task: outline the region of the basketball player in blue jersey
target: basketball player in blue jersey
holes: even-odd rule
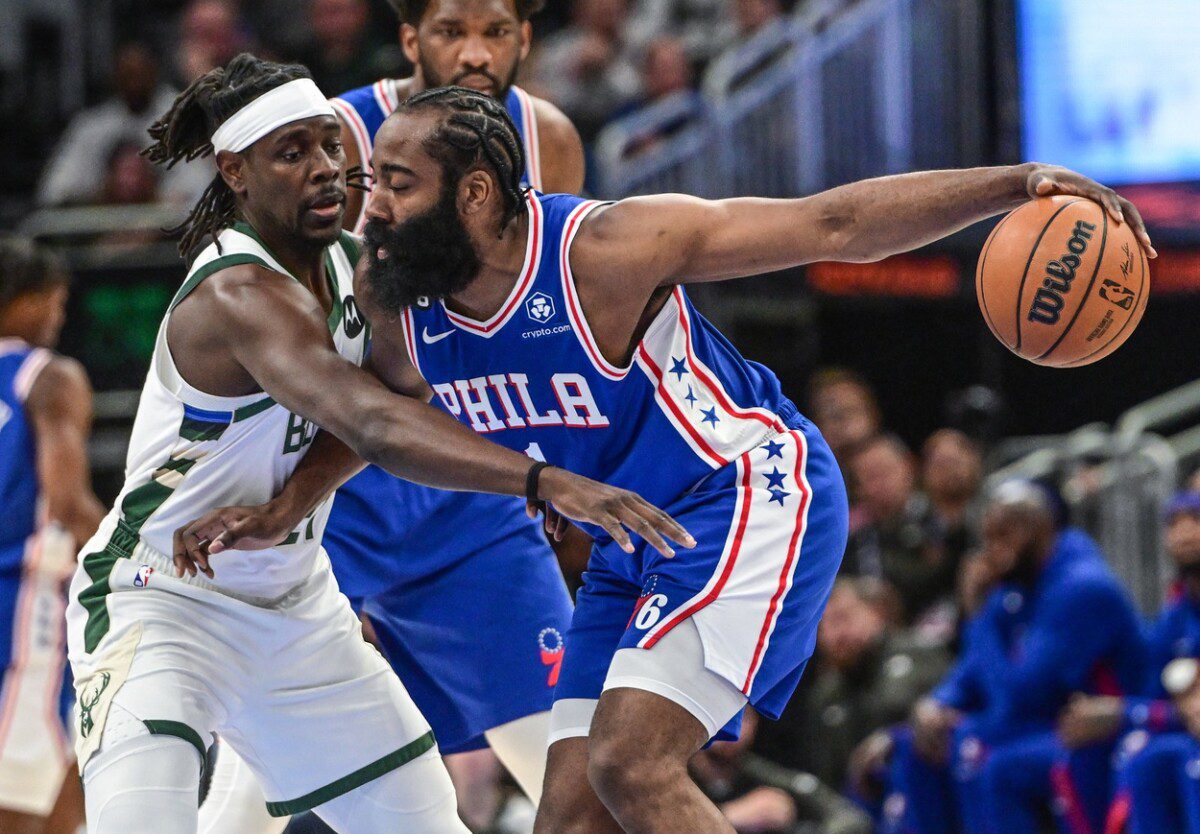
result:
[[[435,731],[442,752],[449,754],[490,747],[536,805],[544,778],[550,710],[572,608],[562,575],[536,521],[527,518],[521,501],[501,496],[434,490],[397,478],[371,465],[339,488],[323,539],[341,590],[368,619],[376,642]],[[540,0],[391,0],[400,21],[400,41],[416,72],[408,79],[383,79],[330,100],[341,122],[342,142],[349,165],[369,164],[375,132],[402,100],[427,88],[456,84],[470,86],[503,102],[520,135],[527,163],[522,182],[538,190],[576,194],[584,185],[583,147],[572,123],[550,103],[529,95],[512,83],[531,44],[530,17],[544,5]],[[266,818],[261,794],[232,750],[223,747],[201,817],[202,830],[235,830],[264,834],[283,829],[279,821]],[[591,544],[577,529],[555,546],[579,572]],[[347,192],[346,229],[361,229],[363,200],[360,191]],[[494,594],[497,584],[509,585],[505,596]]]
[[[82,801],[70,771],[71,754],[65,726],[70,687],[65,675],[64,584],[73,567],[75,548],[93,534],[105,512],[91,489],[86,449],[92,416],[92,391],[81,365],[52,351],[64,320],[69,278],[64,265],[26,240],[0,236],[0,831],[27,834],[73,830],[82,820]]]
[[[686,773],[688,760],[711,739],[735,734],[745,705],[776,718],[787,702],[813,649],[815,630],[843,554],[847,524],[846,494],[835,461],[820,434],[783,394],[772,372],[745,359],[693,308],[682,285],[761,274],[820,260],[873,261],[935,240],[1038,195],[1069,192],[1098,200],[1119,220],[1127,217],[1149,247],[1135,209],[1108,189],[1064,169],[1040,165],[911,174],[857,183],[804,199],[708,201],[677,195],[636,198],[610,204],[528,191],[519,186],[524,151],[510,118],[493,98],[457,87],[424,92],[404,102],[377,133],[360,284],[375,331],[373,361],[396,389],[432,387],[442,408],[488,438],[546,461],[636,487],[682,520],[699,545],[675,558],[585,524],[596,542],[575,610],[552,714],[549,761],[536,830],[540,833],[734,831]],[[277,498],[263,507],[223,509],[235,527],[203,518],[183,531],[212,539],[211,550],[238,547],[281,534],[275,514],[296,519],[359,465],[335,439],[316,445]]]
[[[339,489],[325,538],[342,591],[367,611],[379,645],[434,728],[444,752],[458,752],[490,745],[532,800],[537,801],[544,775],[546,732],[571,605],[559,571],[536,522],[527,518],[521,502],[496,496],[436,491],[394,478],[376,467],[369,467]],[[527,94],[512,83],[531,44],[530,17],[542,7],[542,0],[391,0],[400,21],[400,42],[416,71],[408,80],[386,79],[333,98],[350,164],[370,162],[375,132],[401,101],[428,88],[459,84],[493,96],[504,105],[518,130],[527,162],[522,183],[536,189],[576,194],[583,186],[584,163],[580,136],[567,118],[550,103]],[[361,195],[356,192],[347,204],[347,227],[362,228]],[[427,670],[451,657],[460,675],[429,675]],[[501,602],[492,591],[517,575],[521,577]],[[476,639],[481,630],[492,635],[488,645]]]
[[[548,193],[578,193],[583,186],[585,172],[583,150],[579,134],[568,118],[554,105],[519,88],[513,83],[530,49],[532,34],[530,18],[544,6],[544,0],[387,0],[400,19],[400,43],[415,72],[408,79],[381,79],[373,84],[344,93],[331,101],[342,123],[342,138],[349,166],[370,165],[375,135],[383,122],[406,98],[430,88],[458,85],[490,95],[503,103],[521,138],[526,161],[522,182],[531,188]],[[346,217],[348,229],[360,232],[365,221],[363,197],[357,193],[348,196]]]

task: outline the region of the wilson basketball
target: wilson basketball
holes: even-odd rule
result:
[[[1080,197],[1056,196],[1034,200],[1009,213],[990,234],[979,257],[976,281],[977,298],[985,320],[994,335],[1014,353],[1036,364],[1059,367],[1088,365],[1110,354],[1128,339],[1140,321],[1147,305],[1150,284],[1147,258],[1128,223],[1117,224],[1099,204]]]

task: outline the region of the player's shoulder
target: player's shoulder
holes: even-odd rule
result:
[[[550,101],[525,92],[537,121],[539,136],[542,142],[550,142],[565,145],[580,142],[578,131],[569,117]]]
[[[91,397],[91,383],[84,366],[77,360],[48,349],[39,349],[43,351],[44,361],[31,383],[25,406],[32,412],[36,412],[44,407],[49,408],[59,403],[65,402],[70,403]]]

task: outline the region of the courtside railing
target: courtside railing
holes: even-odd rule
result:
[[[866,177],[926,167],[943,167],[977,163],[982,155],[981,76],[977,62],[983,27],[977,6],[944,0],[865,0],[845,9],[834,3],[802,4],[802,12],[768,27],[714,61],[706,73],[699,96],[676,96],[651,105],[609,125],[597,140],[596,156],[600,196],[612,198],[670,190],[705,196],[797,196]]]

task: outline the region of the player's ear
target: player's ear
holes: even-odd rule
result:
[[[459,192],[460,210],[465,214],[479,214],[485,209],[495,189],[490,173],[481,169],[476,169],[469,172],[462,180]]]
[[[416,27],[406,23],[401,23],[399,30],[399,38],[400,44],[405,55],[409,62],[415,67],[420,67],[419,56],[418,33]],[[427,78],[425,83],[429,83]]]
[[[532,25],[530,21],[524,21],[520,27],[520,58],[523,62],[527,58],[531,48],[532,30]]]
[[[219,151],[216,156],[216,163],[219,174],[230,189],[236,194],[244,194],[246,189],[244,178],[244,158],[241,154],[228,151]]]

